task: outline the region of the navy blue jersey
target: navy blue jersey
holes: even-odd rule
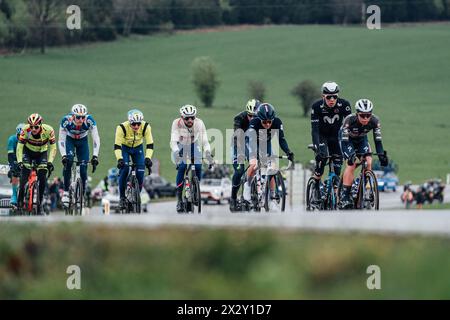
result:
[[[326,105],[323,99],[317,101],[313,104],[311,112],[311,131],[313,144],[318,145],[320,144],[320,137],[326,139],[328,138],[337,139],[339,131],[345,118],[352,113],[350,104],[346,99],[338,98],[335,106],[331,108]]]
[[[253,140],[256,135],[257,139],[257,144],[259,149],[259,142],[264,142],[270,143],[272,138],[272,130],[278,130],[279,144],[282,150],[287,154],[291,152],[289,148],[288,144],[285,138],[283,124],[281,120],[277,117],[273,120],[271,128],[266,130],[262,125],[261,120],[257,117],[250,122],[248,131],[247,136],[249,136],[249,143],[250,149],[254,144]]]

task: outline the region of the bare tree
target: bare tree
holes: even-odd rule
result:
[[[28,8],[30,15],[32,18],[32,24],[38,28],[40,36],[40,50],[42,54],[46,54],[45,53],[47,42],[47,37],[48,29],[52,23],[57,21],[58,16],[65,13],[64,12],[61,0],[28,0]]]

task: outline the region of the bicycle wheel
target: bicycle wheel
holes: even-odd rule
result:
[[[251,185],[251,203],[252,207],[255,212],[260,212],[261,210],[260,204],[259,201],[259,196],[258,191],[256,178],[253,178]]]
[[[327,183],[327,194],[325,208],[327,210],[337,210],[337,206],[339,197],[339,188],[337,189],[334,187],[340,185],[340,180],[337,175],[333,175],[329,181]],[[332,183],[329,185],[330,181]]]
[[[76,187],[74,197],[73,207],[72,210],[72,214],[78,215],[82,216],[84,198],[83,195],[83,187],[81,179],[77,179],[76,183]]]
[[[271,192],[270,187],[270,183],[274,176],[271,175],[266,177],[266,183],[264,193],[264,206],[265,212],[269,212],[270,208],[269,204],[270,202],[270,196]]]
[[[379,210],[379,195],[377,179],[373,171],[366,171],[366,184],[369,184],[370,188],[368,194],[365,194],[369,197],[368,202],[368,204],[369,202],[371,207],[367,209],[369,209],[374,208],[372,209]]]
[[[286,203],[286,190],[283,177],[279,171],[277,174],[269,177],[266,187],[265,204],[266,209],[266,203],[268,204],[268,208],[270,211],[270,204],[273,204],[272,208],[276,207],[278,211],[284,212]],[[274,189],[273,193],[270,190],[270,183],[272,180],[274,183]],[[271,198],[274,194],[275,198]]]
[[[32,199],[30,192],[30,188],[28,182],[25,186],[24,190],[24,194],[23,203],[18,214],[21,215],[29,215],[32,209],[32,205],[30,207],[30,203],[32,204],[32,201],[29,200]]]
[[[312,202],[316,197],[317,199],[316,181],[317,180],[312,177],[308,180],[306,191],[306,210],[309,211],[313,211],[318,208],[312,204]]]
[[[276,183],[276,191],[280,199],[279,199],[281,206],[281,211],[284,212],[285,212],[286,202],[286,188],[283,177],[279,171],[275,177]]]
[[[38,182],[34,182],[31,189],[32,190],[31,197],[30,197],[32,201],[32,209],[31,214],[34,215],[40,215],[41,213],[39,191],[39,184]]]
[[[133,213],[140,214],[141,214],[141,205],[140,188],[139,183],[136,177],[134,177],[132,186],[133,186],[133,209]]]
[[[373,208],[376,210],[379,210],[379,197],[378,186],[376,177],[372,171],[368,170],[364,174],[364,181],[360,181],[358,189],[358,195],[356,203],[357,203],[357,209],[367,209],[369,210]]]
[[[201,196],[200,185],[197,176],[194,176],[192,179],[191,192],[192,201],[195,207],[196,206],[197,206],[199,215],[201,212]],[[194,213],[194,209],[193,207],[193,211]]]

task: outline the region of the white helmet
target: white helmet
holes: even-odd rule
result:
[[[75,104],[72,108],[72,114],[76,116],[87,116],[88,112],[88,111],[87,107],[81,104]]]
[[[370,100],[366,99],[361,99],[357,101],[355,105],[355,108],[358,113],[372,113],[373,109],[373,104]]]
[[[335,94],[339,93],[340,90],[338,84],[334,82],[328,81],[322,85],[322,93],[325,94]]]
[[[197,108],[195,106],[191,105],[184,105],[184,106],[180,108],[180,114],[182,118],[192,117],[196,117],[197,112]]]
[[[135,109],[128,111],[128,120],[131,124],[135,123],[139,123],[143,121],[144,120],[144,116],[142,112],[136,109]]]
[[[248,114],[252,115],[256,114],[256,112],[258,108],[261,103],[260,101],[256,99],[251,99],[253,100],[249,100],[246,106],[246,110]]]

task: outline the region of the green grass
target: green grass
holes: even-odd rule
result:
[[[178,229],[147,230],[92,227],[71,224],[46,227],[31,225],[4,225],[0,230],[0,299],[218,299],[442,299],[450,299],[450,257],[448,253],[449,240],[442,238],[422,238],[383,236],[365,236],[358,234],[319,234],[260,230],[249,231]],[[66,268],[74,264],[81,268],[81,291],[69,291],[66,287]],[[369,291],[366,286],[368,275],[366,271],[369,265],[378,265],[381,269],[381,290]]]
[[[304,162],[312,157],[305,147],[310,141],[310,121],[300,117],[300,108],[289,92],[300,80],[311,79],[319,84],[332,78],[342,86],[342,96],[354,103],[357,98],[368,97],[374,101],[377,115],[381,118],[385,145],[391,156],[400,166],[400,178],[418,183],[425,179],[436,176],[443,178],[449,170],[450,161],[448,143],[450,109],[447,104],[450,75],[450,40],[449,24],[385,28],[376,32],[360,27],[309,26],[277,26],[233,32],[179,34],[172,36],[133,37],[110,43],[100,43],[79,47],[50,49],[47,55],[29,54],[0,58],[0,102],[3,124],[0,128],[0,139],[4,144],[18,122],[23,122],[31,112],[41,112],[48,123],[57,127],[60,119],[73,103],[80,102],[88,105],[99,124],[102,139],[101,172],[114,165],[113,138],[116,125],[125,120],[126,112],[133,106],[141,107],[152,126],[156,144],[155,157],[162,160],[162,174],[173,180],[175,173],[170,161],[169,142],[171,121],[178,115],[179,105],[198,102],[191,84],[191,62],[198,56],[211,56],[218,64],[221,86],[213,109],[200,109],[200,116],[209,128],[232,128],[232,116],[242,110],[247,98],[247,80],[260,79],[268,86],[268,100],[276,106],[279,116],[283,119],[288,140],[298,159]]]
[[[445,203],[441,204],[439,203],[436,203],[432,204],[425,204],[423,207],[423,209],[433,209],[431,210],[440,209],[450,209],[450,203]]]

